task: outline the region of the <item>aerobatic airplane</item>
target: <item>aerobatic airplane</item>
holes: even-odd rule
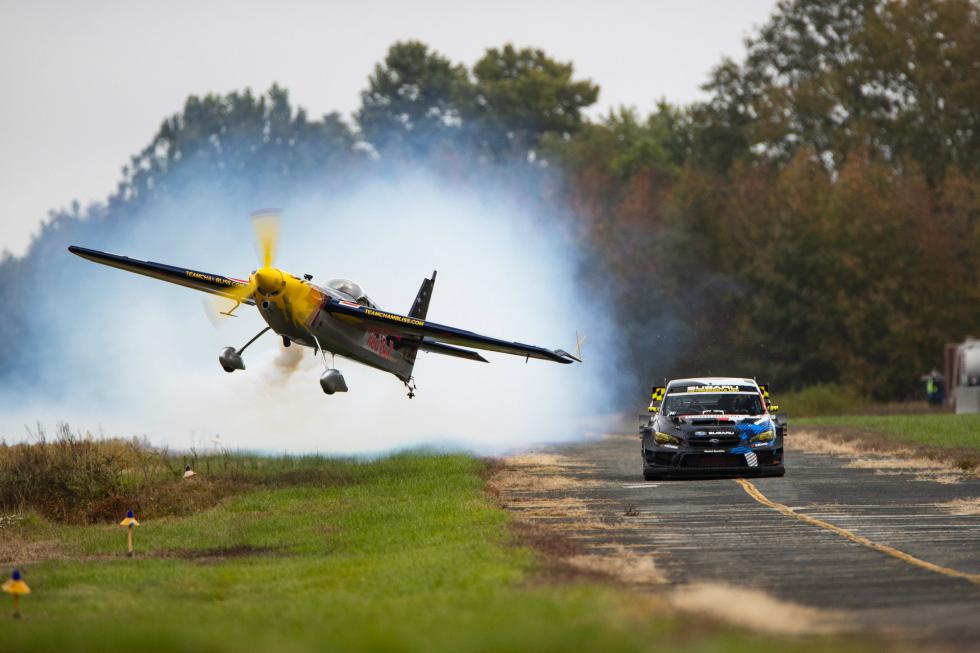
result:
[[[352,281],[337,279],[322,286],[312,283],[311,275],[295,276],[272,265],[278,236],[279,216],[273,212],[253,213],[253,224],[262,258],[262,266],[244,280],[106,253],[73,245],[68,248],[70,252],[88,260],[202,291],[234,301],[234,306],[222,314],[231,315],[242,304],[256,306],[267,326],[240,348],[226,347],[219,354],[219,363],[226,372],[245,369],[242,352],[269,329],[280,335],[285,347],[294,343],[312,348],[323,356],[325,369],[319,380],[324,393],[346,392],[348,388],[342,373],[326,362],[326,354],[339,355],[392,374],[405,384],[410,398],[414,396],[415,385],[412,373],[418,350],[481,362],[488,362],[479,354],[463,346],[568,364],[581,359],[566,352],[492,338],[467,331],[426,321],[426,316],[436,276],[424,279],[408,315],[402,315],[381,309]]]

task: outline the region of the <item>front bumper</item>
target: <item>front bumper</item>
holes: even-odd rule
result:
[[[660,447],[653,449],[643,448],[644,471],[663,476],[751,476],[782,475],[785,471],[783,464],[783,448],[779,447],[752,451],[750,456],[744,453],[720,452],[706,453],[702,450],[687,448],[675,450],[666,450]]]

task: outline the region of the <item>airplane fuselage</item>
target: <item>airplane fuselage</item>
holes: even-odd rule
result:
[[[413,347],[397,347],[397,340],[386,335],[365,330],[361,327],[345,323],[342,317],[336,317],[321,309],[328,298],[343,302],[351,302],[350,298],[334,289],[320,286],[288,275],[281,291],[264,294],[260,285],[256,293],[255,303],[261,316],[274,332],[297,344],[326,351],[392,374],[405,383],[409,380],[416,353]]]

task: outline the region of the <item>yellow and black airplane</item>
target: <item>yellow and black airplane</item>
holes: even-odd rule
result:
[[[256,306],[268,326],[240,348],[226,347],[219,353],[219,363],[226,372],[245,369],[242,352],[269,329],[282,337],[285,347],[295,342],[324,355],[325,370],[320,377],[320,385],[327,395],[349,390],[341,371],[326,365],[326,353],[343,356],[394,375],[406,385],[410,399],[414,394],[415,386],[412,374],[418,350],[487,363],[481,354],[459,346],[492,351],[568,364],[581,359],[566,352],[492,338],[425,320],[436,276],[424,280],[408,315],[402,315],[384,310],[375,304],[355,282],[341,279],[331,281],[322,286],[312,283],[310,274],[298,277],[273,266],[273,257],[278,237],[279,218],[275,212],[260,212],[252,216],[263,265],[245,280],[111,254],[72,245],[68,251],[88,260],[206,292],[235,301],[234,306],[223,314],[231,314],[242,304]]]

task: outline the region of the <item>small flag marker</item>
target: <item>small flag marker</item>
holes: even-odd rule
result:
[[[14,569],[9,580],[3,583],[0,587],[3,591],[12,595],[14,611],[13,618],[18,619],[21,617],[20,608],[20,596],[30,594],[31,590],[22,577],[19,570]]]
[[[135,519],[133,510],[129,510],[125,519],[120,522],[120,525],[126,526],[128,530],[128,557],[134,557],[133,534],[133,526],[140,526],[139,522]]]
[[[183,474],[183,478],[186,479],[196,476],[196,472],[195,472],[191,469],[190,465],[186,465],[185,470]]]

